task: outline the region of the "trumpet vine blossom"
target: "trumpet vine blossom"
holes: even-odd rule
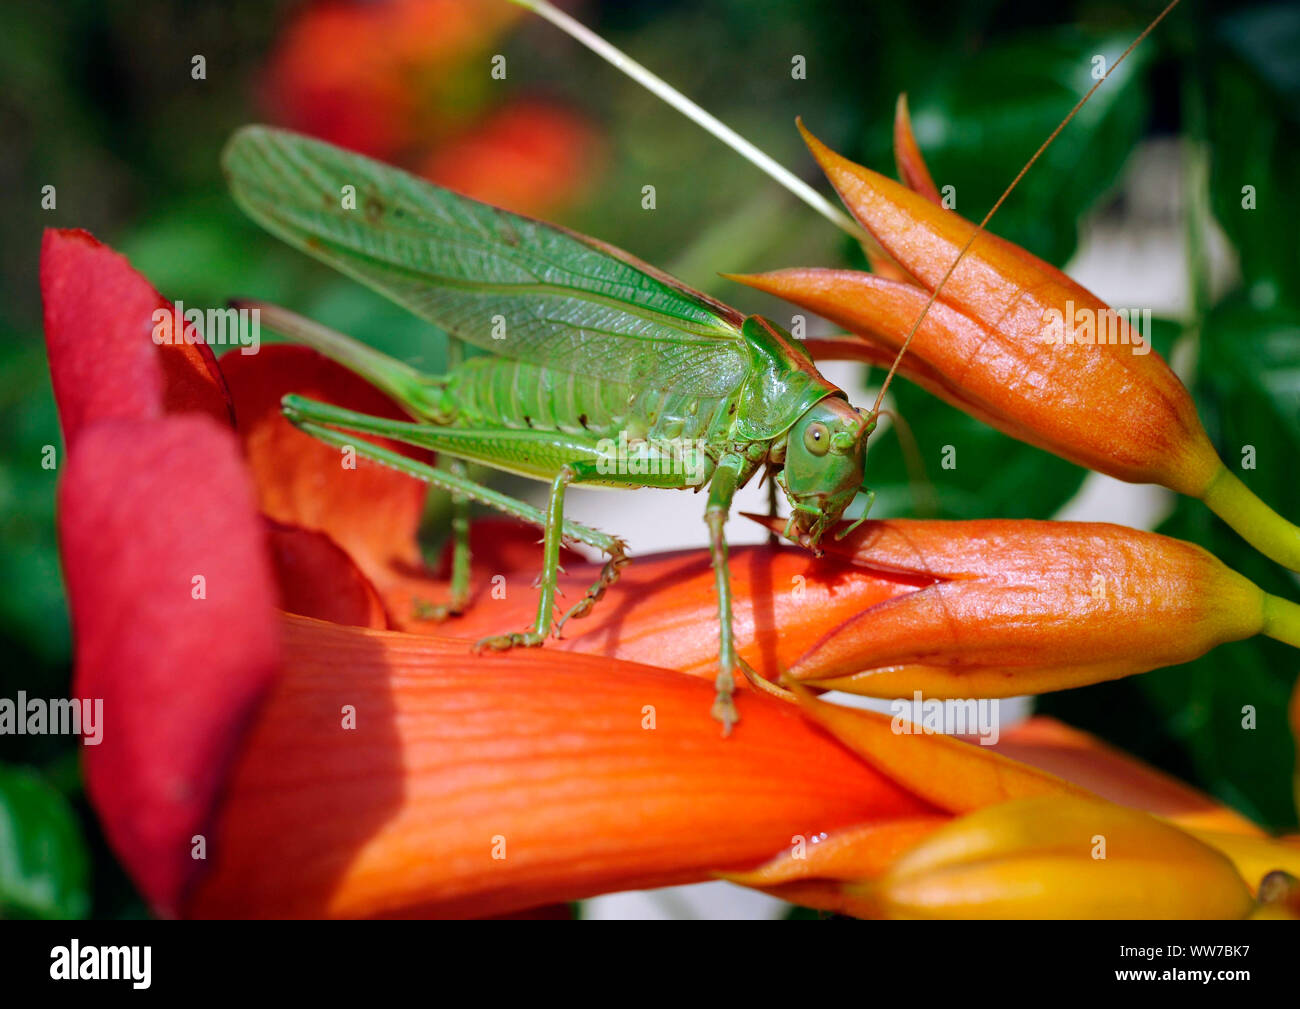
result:
[[[1107,914],[1238,917],[1252,912],[1261,866],[1294,866],[1294,850],[1208,798],[1059,725],[1040,719],[1003,735],[1000,753],[953,738],[898,733],[887,716],[839,708],[816,698],[807,686],[848,685],[865,668],[882,683],[966,684],[972,697],[1051,688],[1131,673],[1284,624],[1262,592],[1190,546],[1105,527],[874,523],[818,559],[791,545],[740,549],[731,557],[739,643],[762,689],[745,691],[743,728],[725,740],[708,714],[714,610],[707,554],[687,551],[640,560],[573,635],[540,650],[477,657],[468,646],[483,627],[509,624],[529,599],[535,537],[499,522],[478,527],[472,549],[512,589],[501,599],[483,585],[459,623],[421,621],[415,601],[446,595],[445,570],[425,566],[416,537],[426,490],[414,479],[362,461],[355,465],[289,426],[275,406],[287,391],[394,417],[398,409],[359,379],[302,347],[216,357],[198,340],[156,346],[149,323],[168,303],[120,256],[82,231],[48,231],[41,254],[47,345],[68,455],[59,490],[60,537],[76,640],[75,696],[104,699],[104,743],[86,750],[86,787],[110,843],[156,912],[176,916],[487,916],[513,913],[609,891],[726,878],[826,910],[873,916]],[[1143,631],[1138,600],[1116,602],[1120,642],[1072,586],[1082,551],[1095,550],[1167,595],[1159,619],[1186,632],[1170,652]],[[1104,823],[1139,842],[1132,857],[1099,874],[1063,826]],[[1051,545],[1039,576],[1060,586],[1027,607],[1021,585],[1033,563],[1015,536]],[[1015,627],[1033,628],[1019,667],[1008,661]],[[1122,898],[1136,877],[1155,879],[1139,900]],[[590,582],[581,558],[569,557],[569,581]],[[1214,885],[1183,886],[1190,871]]]

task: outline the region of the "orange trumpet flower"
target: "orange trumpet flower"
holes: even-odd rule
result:
[[[905,104],[900,101],[895,128],[896,160],[911,189],[836,154],[800,125],[806,142],[848,208],[905,274],[902,279],[838,269],[797,268],[731,278],[791,301],[853,331],[857,337],[808,341],[814,357],[858,359],[888,366],[916,327],[898,371],[929,391],[1007,434],[1124,481],[1157,483],[1202,500],[1260,551],[1293,570],[1300,570],[1300,529],[1275,514],[1227,469],[1211,445],[1185,387],[1136,326],[1056,268],[939,205],[911,131]],[[960,262],[957,255],[975,238]],[[936,301],[925,310],[942,281]]]
[[[668,647],[657,607],[637,608],[638,583],[602,602],[611,619],[590,629],[584,655],[550,648],[500,656],[470,657],[466,641],[437,637],[410,613],[411,599],[438,593],[441,583],[422,568],[415,535],[424,490],[410,478],[366,464],[345,469],[334,451],[299,437],[266,407],[285,386],[376,411],[393,408],[360,382],[297,348],[215,359],[201,342],[154,345],[148,323],[167,303],[117,255],[83,232],[48,232],[41,257],[47,343],[68,452],[59,491],[61,545],[77,647],[73,694],[103,699],[104,743],[85,749],[87,791],[111,845],[153,908],[161,914],[203,916],[477,916],[504,914],[600,892],[735,875],[763,866],[800,838],[839,861],[799,896],[812,906],[855,911],[839,881],[874,878],[958,813],[1029,793],[1079,791],[1032,769],[963,743],[881,733],[845,730],[873,716],[749,695],[742,730],[725,741],[708,715],[709,684],[700,677],[610,657],[624,647],[699,671],[696,651]],[[820,609],[832,621],[915,597],[934,581],[931,572],[871,570],[849,556],[817,566],[799,550],[767,548],[739,558],[738,582],[749,569],[751,654],[786,661],[777,625],[804,605],[793,647],[807,651]],[[672,615],[684,636],[711,641],[717,613],[691,599]],[[519,540],[504,539],[481,555],[511,574],[519,568]],[[652,562],[689,584],[702,559],[679,555]],[[478,599],[469,620],[506,619],[505,600]],[[778,578],[805,594],[777,603]]]

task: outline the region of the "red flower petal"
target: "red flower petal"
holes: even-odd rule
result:
[[[225,380],[210,347],[203,343],[178,343],[158,348],[164,381],[163,409],[167,413],[197,412],[207,414],[224,425],[232,425],[234,420],[233,405]],[[162,307],[173,308],[165,303]],[[193,329],[187,325],[185,331]]]
[[[166,422],[102,419],[83,431],[71,453],[59,492],[61,548],[77,648],[74,696],[103,701],[102,743],[85,748],[86,784],[112,846],[154,908],[173,914],[200,863],[190,856],[191,837],[202,833],[247,719],[280,665],[273,582],[251,488],[231,435],[206,417],[185,416]]]
[[[325,533],[349,554],[382,593],[396,571],[419,571],[422,562],[415,537],[427,492],[426,484],[359,458],[355,469],[345,468],[341,452],[295,429],[280,413],[280,399],[290,391],[351,409],[384,417],[408,419],[395,404],[354,374],[307,348],[283,345],[264,346],[256,356],[230,351],[220,361],[234,399],[237,428],[257,490],[261,511],[279,522]],[[391,442],[378,442],[426,461],[430,454]]]
[[[88,232],[46,230],[42,244],[41,277],[45,328],[52,382],[67,444],[71,446],[85,424],[107,417],[149,418],[160,416],[163,384],[160,364],[151,346],[149,320],[160,299],[147,282],[130,268],[125,258],[101,245]]]
[[[45,330],[52,381],[67,444],[70,448],[87,424],[106,418],[154,418],[165,412],[201,411],[227,423],[230,419],[229,399],[209,347],[195,342],[158,346],[152,342],[154,311],[174,310],[124,258],[83,230],[46,230],[42,244],[41,275]]]
[[[374,587],[346,553],[325,534],[266,520],[268,541],[280,591],[280,607],[289,612],[344,625],[378,628],[389,627],[384,605]]]

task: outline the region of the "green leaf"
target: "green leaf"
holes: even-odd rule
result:
[[[1234,244],[1254,307],[1267,310],[1278,304],[1300,305],[1300,267],[1295,228],[1295,184],[1300,175],[1300,146],[1294,141],[1297,128],[1295,101],[1272,96],[1249,66],[1223,59],[1215,66],[1213,101],[1209,106],[1209,135],[1213,140],[1211,167],[1211,201],[1215,216]]]
[[[1295,57],[1300,48],[1300,9],[1292,4],[1275,3],[1235,12],[1221,19],[1218,26],[1218,34],[1279,94],[1289,101],[1288,108],[1293,117],[1300,111],[1300,66]]]
[[[174,203],[151,213],[117,243],[134,267],[166,298],[183,300],[192,307],[221,307],[232,296],[248,295],[250,283],[255,286],[257,296],[270,301],[283,301],[300,292],[302,285],[301,259],[277,244],[257,241],[264,236],[219,194]]]
[[[0,440],[0,632],[19,644],[9,646],[10,659],[0,673],[0,697],[22,685],[30,689],[48,681],[49,689],[58,689],[67,676],[62,667],[69,655],[68,624],[55,533],[55,485],[63,459],[63,448],[43,348],[34,340],[13,339],[0,334],[0,427],[7,436]],[[40,660],[39,665],[18,660],[13,653],[24,649]],[[57,467],[46,469],[45,462],[52,458]]]
[[[1132,39],[1118,35],[1094,35],[1073,29],[1028,33],[986,45],[970,54],[937,62],[910,90],[909,101],[916,138],[938,187],[952,186],[956,212],[978,222],[1037,149],[1094,83],[1094,59],[1102,56],[1107,68]],[[1020,183],[989,225],[991,230],[1059,266],[1066,262],[1078,243],[1078,221],[1114,183],[1141,134],[1148,108],[1143,82],[1154,51],[1147,47],[1136,50],[1115,70]],[[892,155],[876,168],[892,166]],[[888,140],[888,131],[874,125]]]
[[[54,919],[83,918],[88,906],[88,856],[77,819],[63,797],[32,770],[0,764],[0,917],[33,917]]]

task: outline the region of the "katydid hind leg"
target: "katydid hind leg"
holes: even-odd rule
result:
[[[411,424],[363,414],[293,396],[287,404],[286,414],[298,428],[327,444],[352,448],[360,457],[391,468],[444,490],[463,500],[462,561],[460,568],[464,595],[468,597],[469,556],[468,547],[468,506],[471,501],[476,501],[535,526],[547,529],[551,510],[546,511],[474,481],[465,475],[459,460],[454,460],[444,469],[426,464],[395,451],[352,436],[325,424],[344,426],[356,431],[401,439]],[[583,598],[564,619],[585,615],[595,600],[585,604],[589,596],[597,598],[617,577],[619,569],[628,562],[625,544],[619,538],[562,517],[561,506],[555,565],[558,574],[558,545],[563,542],[581,542],[604,552],[610,559],[597,581]],[[453,554],[453,601],[457,592],[457,567]],[[577,464],[577,471],[585,474],[586,464]]]
[[[597,468],[589,463],[577,462],[565,467],[553,482],[548,506],[543,569],[539,579],[539,599],[537,620],[533,631],[486,639],[478,644],[482,647],[501,648],[539,643],[551,632],[557,637],[567,621],[587,616],[609,588],[617,581],[622,569],[629,561],[623,541],[615,537],[605,537],[609,541],[603,548],[608,558],[597,579],[567,611],[555,617],[553,609],[558,591],[559,551],[563,538],[558,531],[563,528],[563,499],[568,486],[588,480],[597,474]],[[540,640],[533,640],[539,634]]]
[[[629,563],[630,559],[621,540],[615,540],[615,548],[608,553],[608,557],[597,579],[579,600],[572,605],[556,622],[555,631],[557,636],[569,620],[583,618],[589,615],[595,605],[617,581],[621,573],[621,569]]]
[[[410,433],[425,433],[424,426],[367,415],[293,396],[286,401],[286,416],[303,431],[332,445],[351,445],[361,457],[390,467],[447,491],[452,494],[452,535],[454,539],[450,611],[459,599],[469,600],[469,503],[476,501],[543,529],[549,528],[551,507],[545,511],[468,479],[462,461],[450,455],[445,446],[436,446],[448,455],[447,469],[435,468],[369,442],[349,437],[328,424],[405,441]],[[556,633],[565,622],[587,615],[628,564],[627,546],[620,538],[563,518],[563,503],[559,503],[560,535],[555,551],[555,570],[548,580],[544,560],[539,585],[552,585],[551,602],[559,569],[559,544],[576,541],[602,551],[608,559],[597,579],[577,602],[554,624]],[[593,464],[579,462],[571,465],[572,481],[579,482],[598,474]],[[424,606],[416,615],[430,620],[442,614],[442,607]]]
[[[468,604],[472,562],[469,537],[470,525],[470,500],[463,495],[452,492],[451,500],[451,528],[453,543],[451,586],[451,605],[455,614],[462,613]],[[468,480],[468,468],[464,461],[453,458],[448,465],[449,472]]]

